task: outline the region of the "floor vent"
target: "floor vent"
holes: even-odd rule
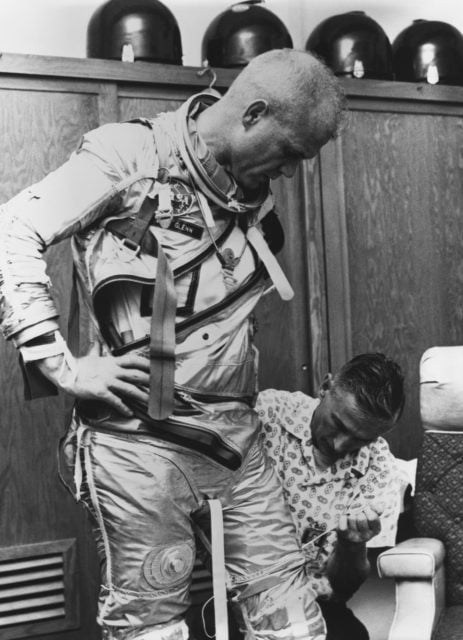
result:
[[[26,637],[78,627],[77,589],[74,583],[76,571],[75,562],[75,539],[4,548],[0,548],[0,639],[5,640]]]

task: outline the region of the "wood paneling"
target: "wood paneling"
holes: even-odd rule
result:
[[[62,499],[57,493],[55,478],[48,471],[54,467],[54,444],[62,431],[64,406],[62,399],[56,399],[24,403],[21,378],[17,364],[17,354],[3,340],[0,344],[0,357],[3,365],[0,369],[0,387],[6,391],[2,408],[0,436],[12,473],[8,474],[8,487],[3,504],[11,513],[11,517],[0,519],[0,537],[3,545],[30,541],[31,527],[36,540],[40,540],[49,535],[50,527],[55,525],[59,529],[58,520],[64,518],[55,501]],[[0,186],[0,200],[5,201],[23,187],[36,181],[58,166],[76,146],[82,133],[97,124],[97,103],[93,95],[36,91],[0,90],[0,133],[2,141],[1,170],[4,177]],[[70,287],[70,257],[67,243],[51,250],[47,257],[49,274],[59,295],[57,297],[64,322],[67,314],[67,292]],[[34,469],[35,481],[31,483],[30,469]]]
[[[342,135],[342,161],[338,170],[344,186],[346,238],[341,244],[346,252],[345,266],[350,282],[339,292],[349,295],[350,311],[342,315],[335,327],[338,331],[349,330],[351,335],[337,348],[353,354],[365,351],[382,351],[394,357],[402,366],[406,375],[408,396],[407,407],[400,427],[389,437],[394,451],[404,458],[415,457],[421,438],[421,427],[419,417],[419,361],[424,349],[436,344],[463,344],[462,304],[463,234],[463,169],[462,160],[463,138],[463,119],[454,115],[416,114],[364,110],[351,112],[350,123]],[[327,237],[327,243],[334,246],[334,241]]]
[[[2,53],[0,60],[0,74],[10,76],[23,77],[58,78],[93,81],[116,82],[118,86],[161,87],[185,87],[194,92],[200,91],[210,83],[209,73],[204,77],[203,70],[193,67],[138,61],[134,63],[124,63],[114,60],[69,58],[56,56],[42,56]],[[239,71],[232,69],[215,69],[216,77],[216,86],[220,88],[227,87]]]
[[[166,111],[176,110],[184,100],[182,99],[160,98],[123,97],[119,99],[119,120],[124,121],[134,119],[140,117],[152,118],[158,113]]]
[[[307,338],[308,303],[307,298],[306,258],[303,248],[305,233],[302,200],[302,175],[299,171],[290,185],[287,179],[282,178],[273,185],[276,209],[285,233],[285,247],[279,256],[279,261],[295,292],[295,298],[288,302],[282,301],[275,290],[270,290],[260,302],[256,310],[257,328],[256,341],[260,354],[259,380],[260,388],[309,389],[310,353]],[[298,256],[296,261],[293,256]]]
[[[30,402],[24,402],[22,380],[18,365],[17,353],[8,342],[0,341],[0,385],[3,390],[0,417],[0,490],[1,496],[0,547],[41,541],[78,535],[80,550],[79,558],[82,583],[82,631],[61,632],[67,640],[85,637],[93,640],[99,635],[95,627],[95,585],[91,586],[89,565],[95,562],[93,550],[87,543],[88,532],[85,515],[58,482],[56,456],[58,441],[64,430],[69,404],[63,396]],[[36,82],[33,78],[30,84],[23,82],[22,89],[12,88],[9,82],[0,83],[0,136],[2,140],[0,201],[4,202],[25,186],[33,183],[61,164],[76,146],[82,134],[98,125],[99,113],[98,97],[93,88],[83,85],[68,92],[69,82]],[[48,272],[53,283],[65,334],[71,278],[69,243],[63,243],[47,253]]]
[[[20,188],[38,180],[61,164],[76,146],[82,133],[98,125],[98,112],[97,99],[94,93],[82,93],[66,92],[66,84],[62,83],[58,93],[54,84],[51,90],[33,88],[28,91],[26,86],[22,90],[6,88],[0,85],[0,131],[2,138],[2,153],[0,157],[0,168],[3,177],[0,186],[0,198],[2,202],[14,195]]]
[[[256,341],[260,354],[259,379],[260,388],[298,389],[311,394],[316,393],[322,378],[328,370],[325,298],[325,283],[319,177],[319,162],[315,160],[305,162],[292,179],[281,178],[272,185],[276,209],[285,233],[285,243],[278,259],[295,292],[293,300],[285,303],[274,290],[264,297],[257,307],[256,314],[258,325]]]
[[[324,256],[326,265],[326,300],[328,325],[326,329],[328,344],[328,356],[331,373],[335,372],[352,356],[349,269],[347,238],[344,169],[341,140],[339,138],[330,142],[320,152],[321,170],[321,188],[324,246]]]

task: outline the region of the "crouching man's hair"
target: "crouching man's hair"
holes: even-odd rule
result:
[[[334,378],[333,383],[337,387],[350,392],[354,395],[360,408],[370,415],[388,420],[396,420],[400,417],[405,403],[404,386],[404,379],[399,365],[395,362],[381,353],[365,353],[355,357],[342,366]]]

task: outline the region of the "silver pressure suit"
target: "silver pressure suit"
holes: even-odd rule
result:
[[[71,372],[76,362],[58,332],[57,316],[42,255],[48,246],[71,236],[75,270],[80,299],[90,318],[93,347],[101,356],[137,352],[150,359],[154,372],[165,365],[164,384],[173,361],[172,411],[155,418],[147,407],[133,405],[134,418],[125,418],[101,403],[78,401],[61,451],[62,473],[68,487],[87,507],[95,522],[96,539],[102,563],[99,621],[107,638],[145,640],[187,638],[183,617],[189,605],[189,589],[196,552],[195,531],[204,519],[206,499],[220,499],[223,512],[227,588],[242,612],[242,622],[249,638],[323,640],[326,629],[308,582],[290,514],[275,476],[256,441],[257,419],[253,406],[256,395],[256,350],[254,346],[252,312],[264,290],[269,271],[262,262],[259,242],[252,241],[263,217],[273,208],[269,194],[242,207],[242,194],[231,176],[217,163],[195,130],[194,115],[212,99],[200,94],[176,112],[161,114],[155,119],[105,125],[84,136],[75,154],[62,166],[3,206],[1,216],[3,232],[0,241],[1,308],[3,333],[18,346],[31,395],[42,393],[33,361],[62,353],[64,367]],[[153,347],[152,326],[155,321],[174,331],[174,353]],[[161,279],[174,282],[173,300],[160,321],[155,319]],[[214,192],[223,194],[224,207]]]

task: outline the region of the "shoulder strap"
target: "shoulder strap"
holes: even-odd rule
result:
[[[140,209],[135,215],[124,218],[114,218],[110,220],[105,224],[105,228],[110,231],[123,240],[123,243],[133,250],[138,252],[143,248],[147,253],[154,254],[153,244],[153,235],[147,232],[154,216],[154,210],[153,201],[146,197]]]
[[[163,420],[173,414],[175,365],[175,324],[177,300],[173,272],[161,244],[152,233],[147,233],[153,214],[153,205],[149,198],[145,198],[140,210],[135,218],[111,220],[105,227],[120,237],[135,250],[146,249],[144,238],[150,242],[150,253],[157,256],[156,282],[154,287],[150,334],[150,380],[148,414],[154,420]]]
[[[115,218],[106,223],[106,228],[122,239],[124,243],[135,251],[139,251],[142,247],[149,253],[153,253],[152,238],[152,234],[146,234],[152,221],[154,212],[153,202],[147,196],[144,200],[139,212],[133,216],[122,218]],[[138,123],[148,127],[152,130],[155,138],[159,166],[155,180],[161,184],[168,183],[169,169],[170,144],[167,136],[160,126],[154,126],[154,121],[140,118],[129,121],[133,123]]]
[[[291,300],[294,296],[294,292],[276,258],[273,254],[264,238],[256,226],[251,226],[248,230],[246,235],[249,242],[254,248],[265,266],[272,281],[282,300]]]
[[[157,247],[157,264],[156,283],[154,287],[150,335],[150,381],[148,411],[149,416],[155,420],[164,420],[173,413],[174,403],[175,359],[175,347],[176,343],[175,328],[176,309],[177,301],[173,273],[161,244],[156,241]]]

